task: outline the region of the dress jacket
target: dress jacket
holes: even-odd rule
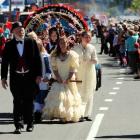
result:
[[[30,78],[35,80],[36,77],[42,75],[42,67],[40,54],[36,43],[35,41],[29,38],[24,38],[24,48],[22,57],[25,63],[25,64],[29,71]],[[8,72],[8,68],[9,68],[10,74],[10,80],[16,78],[17,73],[16,72],[17,68],[19,64],[19,60],[21,56],[19,54],[17,47],[17,43],[15,38],[10,41],[6,43],[3,53],[2,61],[1,66],[1,79],[7,79]]]

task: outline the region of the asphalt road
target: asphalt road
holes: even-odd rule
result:
[[[1,102],[0,109],[0,140],[32,140],[30,139],[39,140],[95,140],[93,139],[102,140],[102,139],[109,140],[113,139],[118,140],[127,140],[140,139],[140,108],[139,110],[140,104],[140,81],[133,79],[134,75],[126,75],[126,68],[121,68],[115,65],[116,61],[113,58],[103,54],[104,55],[98,55],[100,62],[102,65],[102,86],[95,94],[94,99],[93,112],[92,116],[93,120],[92,122],[83,122],[64,124],[60,124],[56,122],[51,123],[45,121],[40,124],[36,124],[34,131],[29,133],[24,130],[21,135],[16,135],[12,133],[14,129],[12,118],[12,97],[9,89],[5,90],[0,86],[0,104]],[[96,45],[97,52],[99,52],[99,48],[100,44]]]

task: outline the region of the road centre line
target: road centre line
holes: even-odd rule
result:
[[[122,73],[126,72],[126,70],[124,69],[120,69],[119,72]]]
[[[116,92],[109,92],[110,95],[114,95],[118,93]]]
[[[124,82],[116,82],[116,84],[120,85],[121,84]]]
[[[103,101],[108,102],[112,102],[114,100],[112,99],[106,99]]]
[[[96,136],[101,123],[104,116],[104,114],[97,114],[95,118],[95,120],[92,125],[87,138],[86,140],[95,140],[95,138]],[[100,107],[99,110],[108,110],[108,107]],[[111,102],[114,100],[112,99],[106,99],[103,101],[107,102]],[[118,93],[116,92],[109,92],[110,95],[114,95]],[[118,90],[121,88],[119,87],[113,87],[113,90]],[[122,77],[120,77],[116,79],[120,80],[123,80],[125,78]],[[120,69],[120,71],[121,73],[125,71],[125,69]],[[116,82],[116,84],[119,84],[117,85],[124,83],[122,82]]]
[[[98,109],[103,111],[104,110],[108,110],[108,107],[101,107]]]
[[[98,132],[98,130],[103,119],[104,115],[105,114],[97,114],[95,118],[95,120],[92,125],[87,138],[86,140],[95,140],[96,136]],[[110,108],[106,107],[100,107],[99,110],[107,110]],[[114,100],[112,99],[104,99],[105,102],[111,102]],[[118,93],[116,92],[109,92],[110,95],[114,95]],[[113,90],[118,90],[121,88],[119,87],[113,87]],[[122,84],[124,83],[119,81],[115,83],[118,85]],[[126,72],[125,71],[125,69],[120,69],[120,73]],[[125,78],[122,77],[120,77],[116,79],[120,80],[123,80]]]
[[[123,80],[125,78],[123,77],[120,77],[116,79],[120,80]]]
[[[87,140],[95,140],[95,138],[98,132],[98,130],[103,119],[104,115],[105,114],[97,114],[95,118],[95,120],[92,125],[88,135],[86,139]]]
[[[113,90],[119,90],[121,88],[119,87],[113,87]]]

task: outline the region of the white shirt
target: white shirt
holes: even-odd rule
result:
[[[17,44],[17,49],[19,53],[20,57],[21,56],[23,55],[24,45],[24,41],[22,41],[22,44],[20,43]]]

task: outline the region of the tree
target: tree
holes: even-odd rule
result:
[[[140,0],[133,0],[131,6],[132,9],[136,11],[140,11]]]

